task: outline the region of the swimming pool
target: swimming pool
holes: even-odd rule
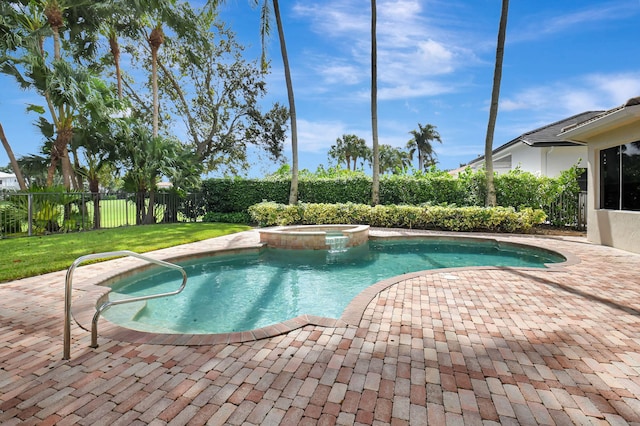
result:
[[[102,313],[106,319],[121,326],[136,330],[149,332],[201,334],[226,333],[257,329],[305,314],[338,319],[349,302],[364,289],[384,279],[416,271],[450,267],[481,266],[542,267],[547,263],[563,262],[565,258],[558,254],[532,247],[502,243],[492,240],[466,239],[420,239],[372,240],[365,244],[342,251],[265,249],[248,253],[224,254],[181,263],[189,278],[185,290],[176,296],[114,306]],[[149,271],[137,274],[113,284],[109,296],[110,300],[169,291],[178,287],[182,277],[175,271]]]

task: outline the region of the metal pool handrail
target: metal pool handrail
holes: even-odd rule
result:
[[[114,305],[146,300],[175,295],[181,292],[186,287],[187,277],[185,270],[180,266],[164,261],[155,259],[127,250],[123,250],[85,255],[80,257],[74,261],[67,271],[65,281],[65,309],[64,330],[63,359],[67,360],[70,359],[71,326],[72,280],[73,274],[77,266],[86,261],[90,260],[114,257],[129,256],[172,269],[179,270],[182,274],[183,279],[179,288],[175,291],[151,295],[135,297],[113,301],[107,301],[97,308],[92,321],[91,340],[91,348],[97,348],[97,324],[100,314],[105,310]]]

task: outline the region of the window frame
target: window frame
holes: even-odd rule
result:
[[[640,212],[640,205],[630,208],[625,206],[626,202],[625,193],[625,185],[629,183],[624,180],[625,172],[624,168],[625,164],[624,158],[625,146],[629,147],[634,144],[640,144],[640,140],[638,140],[601,149],[598,156],[599,174],[599,209],[604,210],[610,210],[636,212]],[[613,177],[607,175],[610,173],[605,173],[609,167],[617,169],[611,172],[617,172],[617,179],[610,179]],[[616,203],[615,207],[611,206],[613,200],[609,198],[614,196],[611,191],[615,191]],[[605,164],[604,161],[609,159],[607,153],[611,153],[612,160],[611,164]],[[607,190],[607,186],[613,186],[613,188]],[[633,149],[638,149],[638,147],[633,147]]]

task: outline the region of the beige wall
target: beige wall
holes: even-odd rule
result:
[[[631,211],[609,210],[600,210],[600,182],[599,159],[600,151],[607,148],[640,140],[640,119],[623,126],[591,137],[588,141],[588,171],[589,175],[588,202],[587,210],[588,214],[587,239],[592,242],[622,249],[633,252],[640,253],[640,212]]]

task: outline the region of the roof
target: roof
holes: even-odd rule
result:
[[[0,172],[0,178],[16,178],[16,175],[11,173]]]
[[[587,136],[606,131],[614,127],[619,126],[625,123],[636,120],[640,117],[640,97],[635,97],[628,100],[625,104],[603,112],[586,120],[563,127],[559,136],[575,142],[582,143],[588,138]]]
[[[531,146],[559,146],[576,145],[576,144],[563,138],[558,136],[564,128],[589,120],[603,113],[603,111],[587,111],[559,121],[526,133],[518,137],[517,139]]]
[[[492,151],[493,156],[501,151],[518,143],[523,143],[532,147],[563,146],[576,146],[582,144],[558,136],[565,128],[587,121],[602,114],[605,111],[587,111],[547,125],[525,133],[506,143],[497,148]],[[484,160],[484,154],[469,162],[472,163]]]

